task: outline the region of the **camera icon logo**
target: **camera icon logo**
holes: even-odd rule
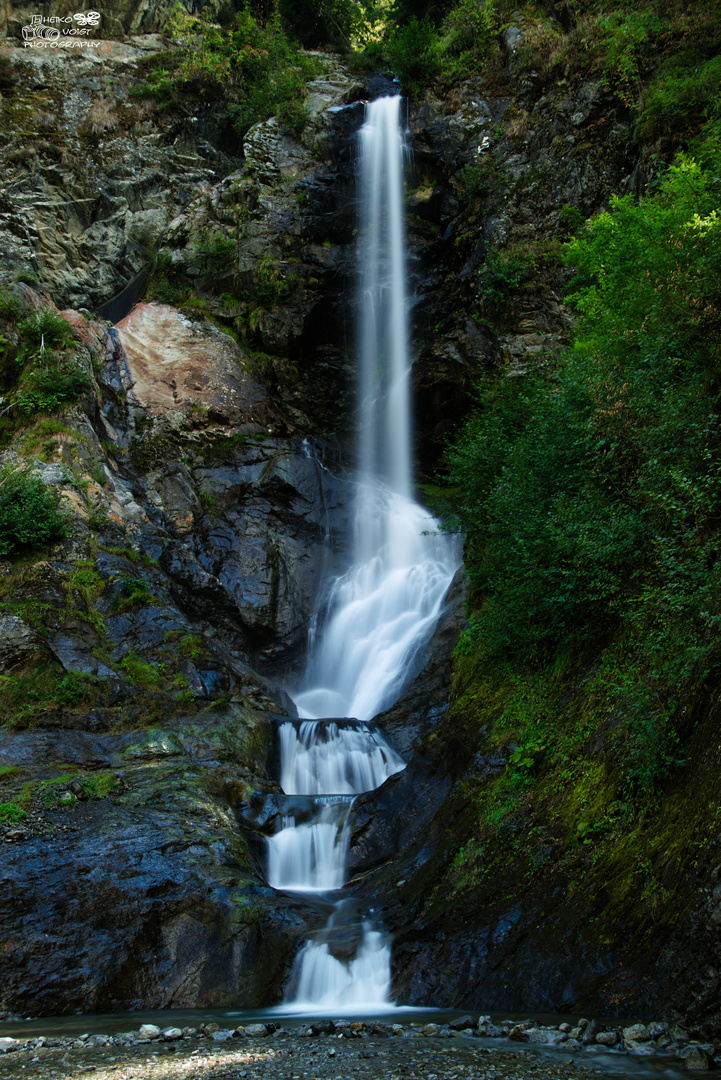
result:
[[[60,32],[57,28],[51,27],[47,27],[42,24],[42,16],[34,14],[31,18],[31,24],[27,25],[22,28],[23,38],[28,41],[40,39],[49,40],[57,40],[60,36]]]

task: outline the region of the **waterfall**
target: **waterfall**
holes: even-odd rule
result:
[[[335,891],[344,885],[349,838],[348,817],[354,795],[375,789],[405,765],[369,721],[394,702],[417,671],[458,564],[457,544],[439,531],[434,517],[412,499],[409,329],[403,203],[403,165],[407,153],[401,120],[401,99],[395,96],[370,103],[360,135],[360,181],[358,333],[359,373],[359,443],[352,567],[331,583],[317,615],[303,685],[291,692],[303,722],[280,725],[281,785],[285,793],[316,796],[317,812],[311,821],[296,825],[292,817],[283,818],[280,830],[268,840],[268,880],[272,886],[299,892]],[[374,919],[351,900],[338,901],[326,927],[300,950],[291,980],[290,1007],[299,1010],[379,1009],[390,1006],[390,939]]]

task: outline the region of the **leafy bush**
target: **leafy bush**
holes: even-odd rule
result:
[[[177,5],[170,25],[171,33],[178,50],[174,57],[164,57],[149,68],[147,82],[130,92],[137,97],[154,97],[162,108],[180,108],[188,92],[210,100],[225,99],[237,131],[243,135],[254,123],[283,112],[296,129],[302,117],[297,105],[306,95],[306,81],[320,70],[317,62],[291,45],[279,20],[273,17],[261,25],[247,8],[229,16],[230,22],[221,27],[210,13],[192,15]]]
[[[567,262],[576,269],[572,298],[580,314],[574,348],[551,369],[517,380],[487,381],[480,387],[475,412],[447,454],[452,512],[464,529],[474,609],[462,650],[537,662],[570,647],[606,649],[596,691],[606,714],[620,718],[619,745],[632,784],[650,790],[682,761],[679,703],[721,674],[719,589],[721,585],[721,440],[718,404],[721,357],[721,218],[718,210],[721,181],[717,155],[708,152],[705,166],[682,155],[653,192],[636,204],[631,198],[617,199],[567,246]]]
[[[407,25],[395,31],[389,41],[387,50],[391,63],[399,78],[403,89],[415,96],[429,85],[440,71],[442,59],[441,40],[431,22],[426,19],[419,21],[414,15]]]
[[[290,36],[298,41],[305,47],[316,47],[326,43],[345,50],[349,49],[351,38],[357,35],[365,29],[362,6],[350,0],[279,0],[278,9],[283,24]]]
[[[67,519],[60,508],[58,493],[45,485],[41,479],[28,468],[7,466],[0,470],[0,556],[14,555],[26,548],[40,548],[64,537],[67,532]]]
[[[521,283],[528,279],[535,264],[534,256],[525,251],[501,251],[491,248],[487,253],[477,279],[477,285],[480,295],[497,310],[506,302],[509,293],[518,288]]]
[[[193,264],[203,273],[217,273],[229,268],[232,264],[235,255],[237,251],[237,245],[235,241],[219,232],[213,232],[200,237],[196,243],[192,258]]]
[[[641,113],[636,128],[637,137],[650,140],[671,136],[687,139],[690,132],[697,131],[704,122],[719,115],[721,96],[721,55],[706,61],[696,50],[666,63],[656,76],[644,96]]]
[[[18,388],[17,408],[26,415],[36,412],[52,412],[66,404],[76,400],[91,387],[91,380],[85,371],[75,363],[60,363],[53,353],[43,357],[42,366],[33,367],[23,373]]]
[[[35,352],[43,348],[66,347],[74,343],[72,327],[65,319],[48,309],[39,312],[17,323],[22,336],[24,346],[27,352]]]
[[[449,13],[443,25],[444,33],[443,43],[444,49],[452,54],[458,54],[468,51],[486,51],[499,28],[500,22],[495,0],[461,0]]]

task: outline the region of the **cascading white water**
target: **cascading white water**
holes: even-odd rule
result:
[[[349,838],[348,814],[352,800],[347,797],[318,801],[316,817],[312,822],[298,825],[292,816],[283,817],[281,830],[268,839],[268,882],[273,888],[291,891],[324,892],[340,889],[345,883],[346,867]]]
[[[360,725],[339,727],[335,721],[323,724],[310,720],[302,723],[298,729],[292,722],[281,725],[279,733],[281,762],[281,787],[286,794],[316,795],[326,793],[353,795],[373,790],[381,785],[388,777],[404,768],[404,762],[388,744],[379,732]]]
[[[359,410],[360,430],[353,566],[331,584],[325,603],[314,623],[314,636],[303,685],[292,694],[300,716],[309,719],[299,727],[291,723],[280,726],[282,786],[285,793],[353,795],[376,788],[405,765],[377,732],[361,727],[396,700],[417,670],[421,653],[431,635],[458,564],[457,544],[439,531],[434,517],[412,500],[411,441],[409,377],[410,367],[403,200],[403,166],[406,149],[400,118],[401,98],[384,98],[369,104],[360,138],[362,202],[359,249]],[[303,947],[295,962],[291,1009],[375,1010],[389,1007],[391,974],[389,938],[365,915],[347,913],[340,903],[322,933]],[[290,818],[269,842],[269,882],[276,887],[304,891],[333,890],[343,885],[348,838],[347,811],[332,823],[326,806],[311,823],[297,825]],[[359,724],[321,722],[322,717],[355,717]],[[338,858],[343,857],[343,873],[338,873]],[[350,925],[353,948],[347,946]]]
[[[433,631],[446,593],[459,563],[455,542],[442,533],[431,514],[412,500],[410,397],[409,386],[410,363],[403,202],[403,163],[406,151],[400,118],[401,98],[383,98],[368,105],[366,122],[361,131],[361,205],[359,255],[359,395],[359,466],[355,518],[354,565],[331,585],[325,608],[325,619],[309,657],[303,685],[293,696],[301,717],[352,716],[366,722],[395,702],[415,670],[414,662]]]

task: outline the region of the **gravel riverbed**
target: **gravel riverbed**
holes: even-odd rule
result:
[[[694,1042],[684,1030],[661,1023],[614,1028],[588,1020],[547,1026],[532,1020],[492,1023],[490,1018],[465,1015],[442,1025],[435,1023],[387,1024],[373,1021],[317,1019],[308,1024],[253,1023],[226,1029],[214,1022],[195,1027],[165,1027],[146,1022],[136,1029],[112,1034],[58,1033],[57,1021],[48,1021],[48,1030],[57,1034],[27,1033],[26,1038],[0,1036],[0,1080],[245,1080],[457,1080],[572,1080],[590,1069],[597,1076],[663,1077],[667,1080],[681,1076],[680,1069],[705,1071],[720,1065],[713,1045]]]
[[[409,1038],[382,1038],[371,1036],[362,1039],[324,1038],[311,1042],[298,1039],[276,1040],[246,1038],[218,1045],[199,1045],[195,1039],[173,1043],[148,1043],[120,1048],[116,1046],[77,1048],[41,1047],[30,1053],[11,1053],[0,1059],[0,1080],[155,1080],[382,1080],[576,1080],[587,1071],[588,1064],[561,1058],[555,1060],[532,1051],[512,1051],[480,1047],[471,1039]],[[595,1067],[594,1075],[603,1075]]]

